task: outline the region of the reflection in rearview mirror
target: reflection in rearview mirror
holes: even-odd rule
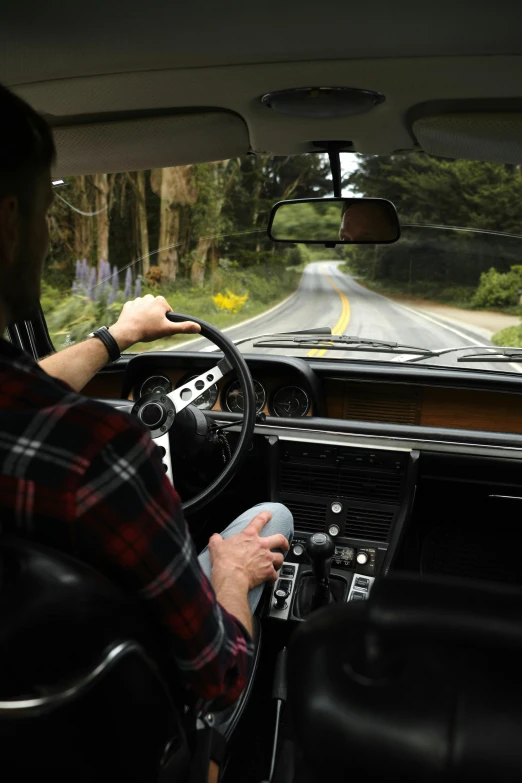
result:
[[[400,228],[396,210],[392,202],[382,199],[356,198],[326,198],[324,199],[307,199],[283,201],[274,205],[270,216],[267,232],[270,239],[280,242],[313,243],[331,246],[338,244],[384,244],[396,242],[400,236]]]

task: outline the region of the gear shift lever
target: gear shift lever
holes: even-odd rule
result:
[[[335,546],[332,539],[328,534],[322,533],[315,533],[308,540],[305,547],[306,552],[312,563],[313,583],[313,592],[311,600],[311,611],[330,603],[332,597],[330,592],[329,581],[332,559],[335,550]]]
[[[305,547],[306,552],[311,561],[313,576],[317,582],[328,584],[332,560],[335,550],[335,546],[333,540],[328,534],[322,533],[314,533],[308,540]]]

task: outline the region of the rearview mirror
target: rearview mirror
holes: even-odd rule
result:
[[[270,239],[277,242],[312,243],[333,247],[337,244],[386,244],[396,242],[400,236],[400,227],[396,210],[392,202],[383,199],[361,198],[325,198],[323,199],[306,199],[282,201],[275,204],[271,212],[267,232]]]

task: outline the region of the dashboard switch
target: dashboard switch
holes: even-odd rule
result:
[[[293,547],[293,553],[296,557],[300,557],[302,555],[304,551],[304,547],[300,544],[295,544]]]
[[[331,525],[329,528],[329,534],[334,537],[338,535],[340,531],[338,525]]]
[[[369,558],[369,554],[367,552],[363,551],[359,551],[357,554],[356,559],[358,564],[360,565],[364,565],[368,562]]]
[[[285,590],[279,589],[274,592],[275,602],[275,608],[280,609],[285,609],[286,601],[288,594]]]
[[[343,507],[341,503],[336,501],[331,504],[331,510],[334,514],[338,514],[342,512]]]

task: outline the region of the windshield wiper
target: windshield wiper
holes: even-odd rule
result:
[[[236,346],[247,341],[253,341],[253,347],[270,348],[295,349],[308,350],[312,348],[340,351],[356,351],[407,354],[426,356],[432,353],[429,349],[371,338],[347,335],[332,335],[329,327],[321,327],[313,329],[261,335],[242,339],[235,342]]]
[[[234,341],[236,346],[251,341],[254,347],[301,350],[320,349],[338,351],[388,353],[408,356],[403,362],[413,363],[455,352],[480,349],[473,353],[456,358],[458,362],[511,362],[518,359],[522,362],[522,348],[488,346],[479,344],[438,349],[431,349],[372,338],[367,338],[351,335],[336,335],[331,333],[330,327],[319,327],[312,329],[259,335]]]
[[[482,349],[466,355],[457,357],[457,362],[461,363],[466,362],[509,362],[518,359],[522,360],[522,349],[507,346],[503,347],[489,346],[477,344],[477,345],[460,346],[436,350],[432,350],[428,355],[413,357],[405,360],[405,363],[417,363],[427,358],[439,357],[443,355],[460,351],[468,351],[474,348]]]
[[[457,358],[457,362],[510,362],[517,359],[522,361],[522,349],[510,347],[493,347],[492,353],[482,352],[478,352]]]

